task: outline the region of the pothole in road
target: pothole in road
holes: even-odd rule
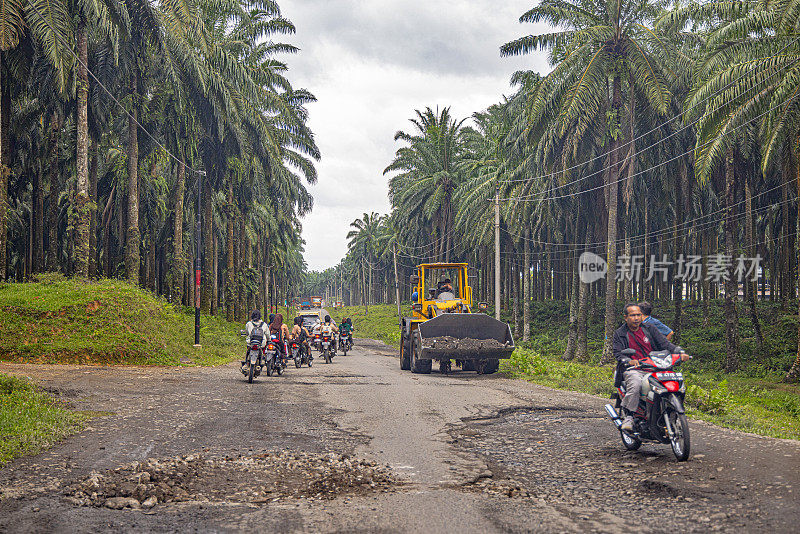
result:
[[[150,459],[99,473],[94,472],[87,477],[69,486],[65,492],[66,500],[75,505],[114,508],[151,508],[154,504],[188,501],[261,504],[286,498],[331,499],[344,494],[362,494],[372,492],[387,492],[404,483],[394,475],[389,467],[370,461],[332,453],[324,454],[282,452],[249,456],[208,458],[198,455],[192,455],[163,459]]]

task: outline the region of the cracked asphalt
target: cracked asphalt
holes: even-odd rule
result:
[[[472,373],[417,375],[399,369],[397,350],[374,341],[358,339],[354,351],[326,366],[318,357],[313,368],[289,368],[283,377],[261,377],[248,385],[234,364],[213,368],[172,368],[57,366],[0,363],[0,372],[29,377],[77,409],[108,413],[90,420],[86,429],[42,453],[12,461],[0,471],[0,532],[190,532],[280,531],[285,532],[618,532],[644,529],[655,532],[757,531],[796,532],[800,517],[800,442],[755,436],[692,421],[692,458],[679,465],[667,446],[645,444],[637,453],[625,451],[612,424],[604,417],[603,399],[577,393],[557,391],[496,375],[482,376]],[[226,498],[224,488],[205,492],[214,498],[187,495],[179,502],[160,503],[149,510],[80,506],[64,495],[67,488],[95,472],[104,473],[150,459],[160,461],[200,454],[205,458],[272,458],[294,452],[301,458],[334,454],[387,466],[397,481],[394,488],[347,490],[323,497],[289,495],[243,503],[247,480],[236,480],[237,498]],[[292,465],[293,474],[304,465]]]

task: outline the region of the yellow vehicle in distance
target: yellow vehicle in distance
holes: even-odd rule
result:
[[[509,325],[480,312],[474,314],[472,289],[469,284],[468,263],[426,263],[417,266],[417,272],[410,277],[413,288],[411,317],[401,317],[401,369],[426,374],[431,372],[433,360],[439,361],[440,371],[444,374],[451,372],[451,359],[464,370],[473,370],[483,375],[497,372],[500,359],[509,358],[514,349],[514,342]],[[477,306],[482,311],[487,308],[483,303]]]

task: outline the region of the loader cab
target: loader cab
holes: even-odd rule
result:
[[[419,265],[416,274],[411,276],[411,281],[414,286],[413,291],[418,296],[412,306],[415,318],[426,319],[432,315],[459,305],[461,310],[468,311],[472,304],[472,293],[468,278],[468,263],[432,263]],[[448,281],[449,287],[445,287],[445,281]]]

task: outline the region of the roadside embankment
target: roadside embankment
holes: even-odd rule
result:
[[[198,365],[212,365],[230,361],[240,353],[241,341],[237,334],[242,325],[230,323],[220,318],[203,316],[201,320],[201,349],[193,348],[194,318],[192,310],[175,306],[156,296],[131,284],[118,280],[89,281],[63,278],[57,275],[43,275],[40,282],[0,284],[0,359],[31,363],[128,364],[147,365],[177,365],[188,360]]]

